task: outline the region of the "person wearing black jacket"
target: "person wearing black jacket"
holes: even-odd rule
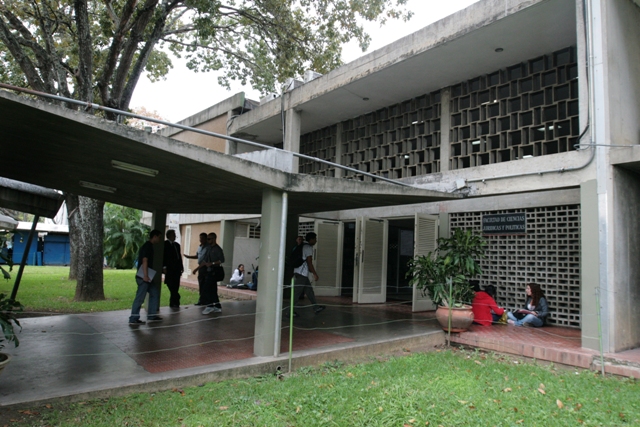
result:
[[[179,292],[180,282],[180,278],[184,270],[183,262],[181,254],[181,248],[179,243],[175,242],[176,236],[175,230],[169,229],[166,233],[167,240],[164,243],[164,258],[163,262],[164,268],[164,282],[167,286],[170,292],[170,308],[177,309],[180,307],[180,296]]]

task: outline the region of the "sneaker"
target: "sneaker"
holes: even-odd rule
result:
[[[508,318],[507,323],[510,325],[515,325],[515,322],[513,320],[509,319]]]
[[[214,313],[218,313],[222,312],[222,308],[220,307],[215,306],[214,305],[213,310]]]
[[[215,311],[215,307],[210,306],[206,306],[202,313],[204,315],[205,315],[209,314]]]
[[[138,325],[144,325],[147,323],[144,321],[140,321],[142,320],[138,319],[134,321],[129,321],[129,325],[133,325],[131,326]]]
[[[152,323],[150,322],[155,322],[162,321],[163,319],[162,317],[158,316],[147,317],[147,322]]]
[[[326,309],[326,306],[322,305],[318,305],[320,306],[317,306],[314,310],[316,314],[317,314]]]

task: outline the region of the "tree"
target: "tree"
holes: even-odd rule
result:
[[[129,269],[133,267],[140,247],[144,244],[147,239],[150,227],[141,223],[142,211],[136,209],[109,203],[106,203],[104,209],[104,255],[107,259],[107,263],[110,267],[118,269]]]
[[[341,45],[355,38],[364,50],[370,41],[360,23],[362,19],[383,22],[389,18],[409,19],[411,14],[404,9],[405,0],[72,0],[0,0],[0,78],[15,85],[89,102],[97,102],[112,108],[127,110],[134,90],[144,70],[152,81],[163,78],[171,67],[170,54],[186,57],[189,68],[195,71],[223,70],[220,85],[229,87],[230,79],[248,83],[263,93],[274,91],[278,84],[309,69],[324,73],[340,64]],[[82,299],[100,298],[102,286],[102,248],[86,247],[101,242],[103,203],[68,194],[72,266],[70,276],[78,279],[76,297]],[[105,113],[109,120],[117,119],[113,113]],[[62,103],[69,108],[80,108]]]

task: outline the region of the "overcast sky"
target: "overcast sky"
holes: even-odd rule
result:
[[[218,86],[216,73],[194,73],[186,68],[184,64],[173,58],[174,67],[163,82],[151,83],[144,75],[138,84],[130,104],[131,108],[144,107],[151,112],[155,111],[165,120],[177,122],[209,107],[243,90],[247,98],[259,100],[260,93],[248,87],[244,87],[237,83],[233,84],[230,92]],[[410,22],[390,21],[383,27],[373,24],[365,25],[366,30],[372,39],[368,52],[362,52],[355,42],[343,47],[343,62],[348,63],[365,54],[380,48],[476,2],[478,0],[408,0],[407,8],[415,13]]]

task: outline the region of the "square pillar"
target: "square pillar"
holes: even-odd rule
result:
[[[301,118],[301,113],[293,109],[286,110],[285,127],[285,140],[283,146],[284,150],[299,153],[300,149]],[[292,164],[292,173],[299,173],[299,157],[293,157]]]
[[[581,208],[581,264],[580,269],[581,295],[581,347],[599,351],[598,328],[598,309],[596,294],[600,285],[600,251],[599,234],[593,231],[599,229],[598,197],[596,179],[581,184],[580,192]],[[609,348],[607,333],[608,328],[602,327],[604,349]],[[606,294],[601,296],[600,307],[605,308]],[[608,324],[608,315],[602,311],[602,320]]]
[[[159,296],[161,296],[162,288],[162,275],[164,248],[164,244],[167,221],[167,211],[158,211],[156,210],[152,212],[151,225],[151,230],[156,229],[160,231],[162,237],[159,244],[154,245],[154,261],[152,266],[149,266],[157,272],[152,282],[154,286],[158,286],[159,290]],[[148,294],[145,301],[145,307],[147,306],[148,300]],[[145,240],[149,240],[147,235]],[[159,306],[158,308],[158,314],[159,312]]]
[[[279,273],[284,271],[284,259],[280,259],[280,243],[281,235],[286,224],[286,205],[284,192],[271,189],[264,189],[262,199],[261,226],[261,245],[259,255],[259,283],[257,295],[254,352],[255,356],[273,356],[279,352],[279,345],[275,348],[275,342],[280,342],[281,303],[279,289],[282,285],[281,281],[283,276]]]
[[[225,281],[228,282],[235,269],[234,260],[233,260],[235,237],[235,229],[236,221],[222,220],[220,227],[220,233],[218,243],[221,247],[225,256],[225,261],[223,264],[223,268],[225,272]]]

